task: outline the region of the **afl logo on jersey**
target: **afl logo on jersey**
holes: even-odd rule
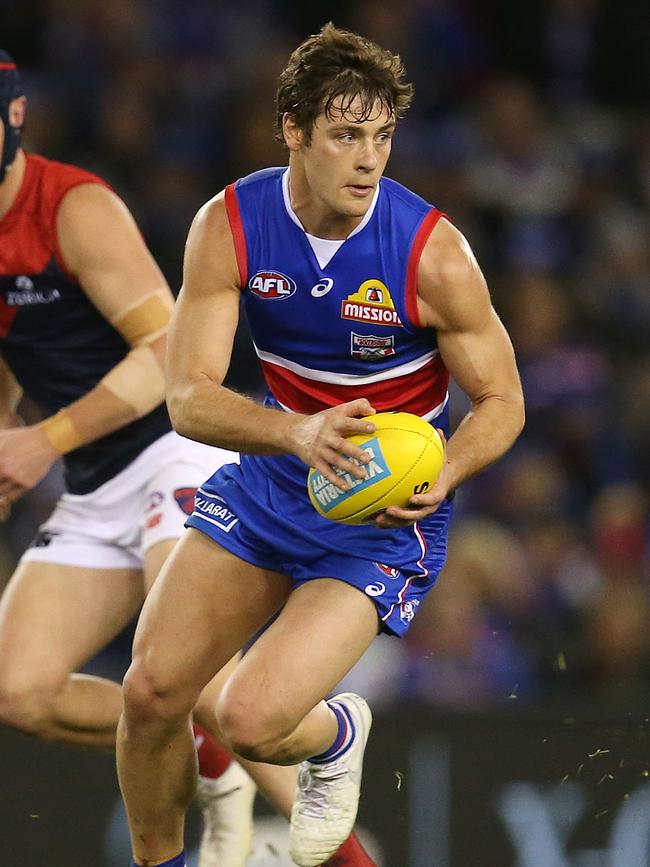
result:
[[[292,296],[296,291],[296,284],[292,279],[278,272],[272,271],[259,271],[249,280],[249,289],[256,295],[261,298],[268,299],[283,299]]]

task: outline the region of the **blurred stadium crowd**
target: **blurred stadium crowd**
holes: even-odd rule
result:
[[[646,2],[598,0],[493,0],[365,0],[325,5],[263,0],[220,3],[209,0],[3,0],[0,10],[0,41],[22,66],[29,99],[27,147],[96,171],[108,179],[128,203],[175,290],[179,287],[183,245],[192,216],[201,204],[238,175],[285,159],[273,136],[275,78],[295,44],[330,18],[401,52],[417,91],[414,107],[398,131],[388,173],[442,208],[467,235],[486,273],[496,306],[515,342],[527,400],[528,420],[524,434],[508,457],[460,490],[447,568],[404,642],[380,640],[356,673],[374,702],[415,701],[473,708],[514,698],[531,703],[556,693],[630,699],[647,681],[650,665],[649,511],[650,475],[650,12]],[[54,474],[19,506],[1,536],[0,585],[55,497],[61,480]],[[230,382],[256,396],[264,388],[242,327]],[[461,395],[454,395],[457,419],[466,410]]]

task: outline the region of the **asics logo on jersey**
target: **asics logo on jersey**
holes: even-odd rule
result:
[[[385,337],[371,335],[361,335],[351,332],[351,353],[352,357],[371,362],[395,355],[395,350],[394,346],[395,338],[393,334]]]
[[[58,289],[54,288],[39,289],[31,278],[27,276],[22,275],[15,278],[15,290],[8,289],[6,295],[6,301],[7,305],[16,307],[40,304],[47,304],[56,301],[62,296]]]
[[[324,278],[323,280],[313,286],[311,290],[311,295],[316,298],[322,297],[329,293],[333,287],[334,283],[333,279],[329,278]]]
[[[363,282],[358,290],[342,301],[341,312],[341,318],[357,321],[368,322],[378,325],[403,326],[396,310],[388,288],[383,282],[377,279],[371,279]]]
[[[280,300],[292,296],[296,290],[296,284],[294,280],[279,272],[271,271],[258,271],[250,280],[248,285],[251,292],[261,298],[275,300]]]

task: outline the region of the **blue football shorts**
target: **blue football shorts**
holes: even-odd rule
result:
[[[242,455],[240,464],[226,464],[198,488],[193,511],[185,526],[198,529],[230,552],[250,563],[289,576],[295,588],[312,579],[333,578],[346,582],[371,597],[376,607],[381,631],[400,636],[406,631],[424,597],[434,584],[444,564],[446,555],[448,528],[453,509],[451,501],[445,501],[436,512],[414,526],[383,531],[372,524],[357,526],[336,523],[321,516],[312,506],[307,493],[307,468],[295,455],[267,456]]]

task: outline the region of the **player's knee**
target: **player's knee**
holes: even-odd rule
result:
[[[276,713],[236,696],[222,695],[217,704],[217,721],[224,738],[234,753],[252,761],[272,761],[281,751],[281,745],[294,728],[282,713]]]
[[[40,737],[49,737],[54,723],[54,706],[57,695],[64,689],[65,679],[55,679],[48,680],[26,678],[23,674],[0,672],[0,723]]]
[[[142,662],[135,660],[126,674],[123,685],[124,712],[129,727],[147,728],[152,727],[166,728],[174,725],[189,715],[194,703],[193,698],[188,696],[183,688],[162,678],[156,677]]]

